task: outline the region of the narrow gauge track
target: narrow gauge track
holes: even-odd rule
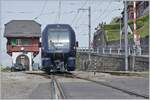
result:
[[[62,73],[52,73],[51,75],[45,74],[38,74],[36,75],[41,75],[47,78],[51,78],[52,79],[51,84],[56,84],[55,85],[56,89],[52,91],[58,90],[57,91],[59,92],[57,94],[60,94],[56,97],[52,96],[52,99],[65,99],[66,97],[64,94],[62,86],[60,82],[55,78],[56,76],[69,78],[73,78],[80,79],[96,83],[97,84],[112,88],[113,89],[115,89],[128,94],[131,95],[132,95],[146,99],[149,99],[149,96],[148,95],[140,94],[130,90],[124,89],[123,88],[114,86],[106,82],[92,80],[87,78],[83,78],[75,75],[69,72],[66,72]],[[34,73],[29,73],[32,74],[36,74]],[[53,88],[54,85],[51,87]],[[57,93],[53,93],[55,94]]]

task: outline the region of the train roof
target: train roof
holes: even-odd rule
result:
[[[64,28],[68,28],[69,30],[73,30],[72,27],[68,24],[48,24],[45,29],[48,28],[54,28],[59,27]]]
[[[41,25],[35,21],[33,20],[11,20],[11,21],[5,24],[4,37],[41,37]]]

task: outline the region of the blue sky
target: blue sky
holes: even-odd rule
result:
[[[111,19],[117,16],[121,16],[121,10],[115,10],[118,9],[123,9],[123,1],[115,0],[116,1],[110,0],[61,0],[61,8],[60,12],[61,12],[60,20],[58,20],[59,2],[59,0],[1,0],[1,13],[0,17],[1,25],[0,29],[1,33],[0,40],[1,41],[0,48],[0,63],[5,66],[7,65],[11,66],[11,57],[8,56],[6,52],[6,40],[3,36],[4,30],[4,24],[10,21],[11,20],[34,20],[41,24],[42,26],[42,31],[47,24],[59,23],[70,24],[73,28],[75,30],[77,41],[79,41],[79,46],[82,47],[87,47],[88,45],[88,12],[86,11],[82,11],[78,12],[78,9],[82,7],[85,8],[89,8],[87,7],[91,6],[91,13],[92,11],[91,19],[92,37],[95,30],[94,30],[97,25],[102,22],[110,23]],[[40,55],[39,55],[35,58],[35,62],[38,62],[40,59]],[[38,17],[37,18],[37,19],[34,18]],[[6,60],[1,60],[4,59]]]

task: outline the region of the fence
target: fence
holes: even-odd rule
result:
[[[106,54],[119,55],[124,55],[125,54],[125,50],[123,49],[112,47],[101,48],[93,49],[94,48],[89,49],[85,47],[80,48],[82,47],[78,48],[77,47],[77,52],[83,52],[90,53],[88,52],[93,53],[100,54],[104,54],[108,55]],[[141,48],[139,52],[134,52],[137,50],[134,48],[128,47],[128,55],[140,55],[138,56],[145,55],[149,55],[149,51],[147,47]]]

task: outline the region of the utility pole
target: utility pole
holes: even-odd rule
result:
[[[91,61],[91,8],[90,5],[88,10],[89,12],[89,51],[90,49],[89,54],[89,61]]]
[[[127,32],[128,29],[127,24],[128,26],[127,13],[127,1],[124,1],[124,27],[125,31],[124,29],[125,33],[125,71],[128,71],[128,30]]]
[[[1,23],[2,17],[0,17],[0,68],[2,64],[2,51],[3,53],[2,48],[2,42],[1,44],[2,40],[1,42],[2,38],[2,32],[1,34],[2,30],[2,26]],[[1,4],[2,6],[1,1],[1,0],[0,1],[0,10],[1,8]],[[1,9],[0,12],[0,16],[2,16],[1,13]]]
[[[122,47],[121,44],[122,39],[121,41],[122,38],[122,34],[121,27],[121,16],[120,19],[120,51]]]
[[[77,10],[79,11],[82,10],[87,10],[89,14],[88,15],[89,19],[89,23],[88,27],[89,31],[88,36],[89,34],[89,47],[88,45],[89,53],[89,61],[91,61],[91,8],[90,5],[88,9],[81,8]]]
[[[137,55],[141,54],[141,50],[140,41],[140,35],[141,34],[137,33],[136,28],[136,1],[133,1],[133,7],[134,17],[134,21],[133,19],[134,23],[134,41],[136,49],[134,50],[136,50],[136,54],[139,54]]]
[[[59,24],[61,13],[61,0],[59,0],[59,5],[58,18],[58,22]]]

